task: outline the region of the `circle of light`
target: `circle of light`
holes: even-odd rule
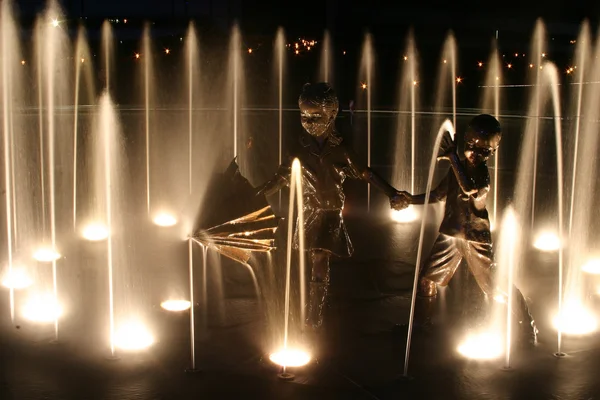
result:
[[[191,306],[191,305],[190,301],[184,300],[168,300],[161,303],[161,307],[166,310],[176,312],[188,310]]]
[[[132,322],[124,325],[115,333],[115,346],[121,350],[132,351],[143,350],[153,345],[154,343],[154,338],[150,332],[141,324],[136,322]]]
[[[487,332],[477,334],[468,336],[459,346],[457,350],[463,356],[471,359],[486,360],[490,360],[498,358],[503,354],[503,347],[500,335],[488,332]]]
[[[411,205],[405,209],[399,210],[391,210],[391,216],[392,220],[399,223],[405,223],[412,222],[416,220],[418,216],[416,211],[414,207]]]
[[[51,262],[57,260],[61,258],[61,254],[52,249],[48,248],[41,248],[37,250],[36,250],[33,256],[34,259],[40,262]]]
[[[553,233],[549,232],[544,232],[537,237],[534,243],[534,247],[542,251],[548,251],[546,252],[554,251],[558,250],[561,245],[559,238]]]
[[[52,296],[47,296],[31,299],[23,308],[22,314],[24,318],[30,321],[41,323],[49,323],[60,317],[62,315],[63,311],[59,304],[58,305]]]
[[[82,235],[86,240],[91,241],[100,241],[104,240],[108,238],[109,234],[108,230],[106,226],[102,224],[90,224],[83,229]]]
[[[587,273],[596,275],[600,275],[600,259],[592,259],[587,262],[581,267],[582,271]]]
[[[303,351],[295,349],[283,349],[269,355],[269,358],[272,362],[283,367],[300,367],[305,365],[309,363],[311,358],[309,354]]]
[[[553,321],[553,325],[556,329],[560,328],[562,333],[569,335],[585,335],[595,332],[598,328],[598,324],[596,319],[592,313],[580,304],[573,302],[575,303],[566,304],[563,308],[561,314],[556,316]]]
[[[31,285],[33,282],[24,270],[20,269],[13,269],[8,273],[7,273],[2,281],[2,285],[7,288],[17,289],[23,289]]]
[[[165,213],[161,213],[161,214],[156,215],[153,220],[154,223],[159,226],[165,227],[174,226],[177,222],[177,220],[173,215]]]

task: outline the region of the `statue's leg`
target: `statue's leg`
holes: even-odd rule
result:
[[[462,258],[456,247],[454,238],[440,233],[431,251],[428,261],[424,265],[420,272],[420,277],[417,289],[420,300],[416,303],[415,318],[415,325],[425,327],[430,325],[435,313],[435,297],[437,294],[437,286],[447,286],[461,262]]]
[[[447,286],[460,264],[462,257],[456,246],[456,239],[450,236],[444,234],[440,234],[437,239],[432,249],[428,260],[422,269],[420,273],[418,292],[420,297],[434,297],[437,293],[437,285],[442,286]]]
[[[320,328],[323,322],[323,314],[327,296],[327,292],[329,284],[329,273],[330,275],[329,263],[330,253],[320,250],[314,250],[310,252],[311,268],[311,277],[309,293],[307,319],[307,325],[314,329]]]
[[[506,294],[497,288],[493,281],[495,267],[493,250],[491,244],[472,242],[466,242],[463,250],[464,256],[472,273],[477,281],[478,285],[488,298],[493,298],[500,297],[506,300]],[[536,343],[538,331],[533,318],[530,313],[526,300],[518,288],[513,285],[513,289],[512,313],[518,321],[521,333],[525,337],[532,343]]]

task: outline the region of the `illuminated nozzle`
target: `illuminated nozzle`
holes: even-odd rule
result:
[[[391,210],[391,217],[393,221],[401,223],[406,223],[415,221],[417,219],[418,215],[414,207],[411,205],[405,209],[399,210]]]
[[[549,232],[544,232],[539,235],[536,239],[534,243],[534,247],[542,251],[550,252],[558,250],[561,246],[559,238],[553,233]]]
[[[91,224],[83,228],[82,235],[86,240],[91,241],[100,241],[104,240],[108,238],[109,234],[108,230],[106,226],[102,224]]]
[[[49,323],[54,321],[61,316],[63,312],[62,307],[58,304],[53,295],[47,295],[35,297],[29,300],[25,305],[22,312],[24,318],[32,322],[45,323]]]
[[[132,351],[137,351],[146,349],[153,345],[154,341],[154,337],[152,335],[141,323],[135,322],[124,324],[118,331],[115,332],[115,346],[121,350]]]
[[[310,355],[308,353],[301,350],[293,349],[283,349],[279,351],[271,354],[269,358],[272,362],[280,366],[285,367],[301,367],[309,363],[311,359]]]
[[[50,248],[41,248],[37,250],[36,250],[33,256],[34,259],[40,262],[51,262],[57,260],[61,257],[60,253],[59,253],[54,250]]]
[[[582,271],[587,273],[589,274],[600,275],[600,259],[591,259],[585,264],[581,267]]]
[[[156,225],[164,227],[174,226],[177,222],[177,220],[173,215],[165,213],[160,213],[154,217],[153,221]]]
[[[161,305],[162,308],[168,311],[177,312],[179,312],[187,310],[191,307],[191,305],[190,301],[184,300],[168,300],[162,302]]]
[[[17,289],[15,290],[23,289],[31,285],[33,282],[24,270],[19,268],[13,268],[10,272],[6,274],[2,281],[2,285],[7,288]]]
[[[584,335],[592,333],[596,331],[598,327],[596,318],[592,313],[581,304],[577,302],[568,302],[563,306],[561,313],[554,318],[553,325],[556,329],[560,329],[562,333],[569,335]]]
[[[463,356],[471,359],[484,360],[490,360],[498,358],[503,354],[503,345],[501,336],[497,334],[488,332],[480,333],[479,334],[469,335],[459,346],[457,350]]]

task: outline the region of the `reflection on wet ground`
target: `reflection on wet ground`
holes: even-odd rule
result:
[[[541,331],[539,344],[536,348],[515,347],[511,371],[502,371],[502,360],[480,362],[464,359],[456,351],[457,343],[472,323],[483,301],[472,279],[462,268],[448,288],[441,291],[435,303],[432,324],[423,324],[423,312],[431,305],[419,300],[409,373],[412,379],[401,379],[413,274],[417,224],[403,226],[381,218],[373,220],[349,217],[348,225],[356,247],[356,255],[348,261],[338,260],[332,267],[332,289],[326,316],[325,332],[319,339],[316,358],[310,365],[297,371],[293,383],[277,380],[277,369],[267,360],[265,339],[268,335],[264,305],[253,294],[250,281],[234,274],[224,277],[226,295],[220,307],[211,307],[206,329],[200,328],[196,344],[199,373],[184,373],[189,364],[188,313],[169,314],[156,307],[151,315],[159,342],[146,353],[121,355],[120,361],[108,361],[102,335],[106,329],[85,319],[63,323],[61,341],[51,345],[52,329],[24,324],[18,329],[5,326],[0,337],[0,398],[4,400],[55,399],[141,399],[244,398],[279,399],[459,399],[590,399],[600,395],[597,371],[600,366],[600,344],[597,335],[579,338],[566,338],[563,347],[569,356],[559,360],[551,355],[556,349],[556,335],[549,322],[556,299],[557,257],[530,250],[526,267],[522,268],[519,281]],[[89,333],[95,329],[101,333],[95,336]]]

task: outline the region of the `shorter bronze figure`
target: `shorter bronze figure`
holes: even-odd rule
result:
[[[445,201],[444,217],[439,230],[439,235],[434,245],[427,263],[421,268],[418,292],[421,297],[434,297],[437,293],[437,286],[447,286],[462,261],[465,260],[480,289],[489,297],[505,296],[496,289],[493,278],[495,267],[489,218],[486,208],[486,201],[490,186],[490,179],[487,165],[487,161],[498,149],[502,136],[500,124],[493,116],[483,114],[472,119],[464,136],[464,160],[460,160],[455,142],[447,135],[442,146],[444,150],[437,160],[449,160],[451,169],[443,180],[430,194],[430,202]],[[515,300],[512,311],[520,323],[521,333],[533,343],[537,341],[537,329],[522,293],[514,286]],[[411,204],[424,204],[425,194],[411,196]]]
[[[274,177],[260,188],[259,193],[269,195],[275,193],[290,183],[291,160],[298,158],[302,166],[303,184],[305,245],[310,256],[311,272],[310,291],[308,300],[307,325],[314,329],[319,328],[323,321],[323,311],[330,279],[329,261],[331,256],[350,257],[353,252],[353,247],[345,226],[342,214],[345,198],[343,183],[347,177],[364,180],[387,195],[390,200],[391,207],[397,209],[405,208],[408,204],[408,196],[396,190],[372,170],[360,162],[356,154],[344,144],[342,139],[335,130],[335,121],[339,107],[338,98],[329,83],[305,84],[299,99],[300,117],[305,133],[301,135],[298,145],[290,151],[289,163],[280,166]],[[297,247],[297,231],[294,239]]]

